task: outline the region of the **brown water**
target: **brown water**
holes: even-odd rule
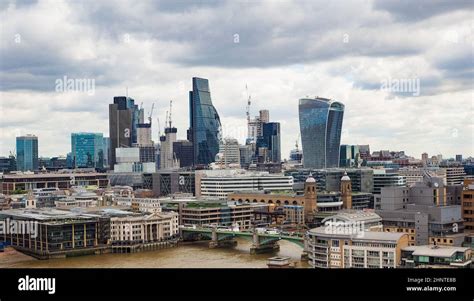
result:
[[[309,266],[306,261],[300,261],[300,257],[302,252],[302,248],[288,241],[280,241],[280,251],[274,253],[253,255],[250,254],[250,250],[251,242],[243,239],[237,239],[238,245],[233,248],[228,248],[208,249],[208,242],[199,242],[191,244],[184,244],[174,248],[128,254],[110,254],[94,255],[75,257],[70,257],[62,259],[38,260],[13,251],[8,254],[3,254],[0,258],[0,268],[4,267],[15,268],[267,268],[266,262],[268,258],[277,255],[290,257],[293,261],[297,261],[297,268],[305,268]]]

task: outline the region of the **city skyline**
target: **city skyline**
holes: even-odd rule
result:
[[[412,7],[408,2],[393,4],[376,1],[368,2],[335,3],[323,8],[318,2],[278,3],[211,2],[170,4],[161,2],[132,5],[125,1],[114,4],[106,2],[83,5],[72,3],[59,3],[52,10],[50,2],[34,2],[28,3],[3,2],[0,13],[5,22],[0,63],[1,156],[15,151],[15,137],[27,134],[38,135],[39,156],[66,155],[70,150],[70,134],[74,132],[99,132],[108,137],[108,106],[115,96],[127,94],[148,111],[155,101],[155,113],[153,117],[153,141],[159,142],[156,117],[160,117],[162,133],[169,100],[173,100],[173,124],[178,130],[178,139],[184,139],[189,126],[188,91],[192,89],[191,77],[209,78],[212,91],[212,102],[219,113],[225,136],[236,137],[242,145],[247,134],[245,110],[247,98],[246,84],[252,99],[251,116],[258,115],[258,110],[269,109],[271,121],[281,122],[281,158],[287,158],[299,135],[298,102],[300,98],[320,96],[342,101],[346,107],[340,144],[369,144],[372,151],[381,149],[402,150],[418,159],[424,151],[431,156],[441,153],[447,158],[460,154],[466,157],[473,156],[472,87],[471,41],[472,35],[468,2],[451,2],[445,5]],[[64,84],[58,92],[57,80],[65,79],[92,79],[94,84],[93,95],[84,91],[69,92]],[[403,80],[413,80],[412,91],[396,91]],[[325,25],[315,22],[319,14],[325,14]],[[360,13],[357,18],[351,14],[355,6]],[[31,20],[28,24],[21,23],[24,18]],[[391,31],[389,38],[381,33]]]

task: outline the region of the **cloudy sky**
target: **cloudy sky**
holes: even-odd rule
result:
[[[252,99],[251,114],[256,115],[260,109],[270,109],[270,120],[281,122],[282,136],[282,157],[286,158],[299,137],[298,98],[319,96],[339,100],[346,105],[341,144],[370,144],[372,150],[405,150],[408,154],[419,158],[424,151],[432,155],[441,153],[448,157],[461,153],[466,157],[474,155],[473,33],[474,27],[474,10],[472,1],[355,1],[185,1],[43,1],[0,1],[0,156],[15,150],[15,136],[31,133],[39,137],[40,156],[65,155],[70,149],[70,133],[82,131],[108,133],[108,105],[115,96],[127,94],[148,111],[154,101],[153,131],[154,141],[158,140],[157,116],[163,127],[169,100],[173,99],[173,123],[178,129],[178,138],[185,138],[188,125],[188,94],[193,76],[209,78],[212,100],[220,115],[225,135],[236,137],[243,143],[246,133],[246,84]],[[57,79],[94,79],[94,92],[57,90]],[[396,83],[412,83],[408,87]]]

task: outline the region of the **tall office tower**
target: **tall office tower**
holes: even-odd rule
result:
[[[116,163],[116,148],[123,147],[130,147],[135,143],[137,143],[137,131],[140,115],[140,111],[137,104],[136,106],[132,98],[123,96],[114,97],[114,103],[109,105],[109,126],[110,148],[110,166],[114,166]]]
[[[219,115],[212,103],[211,98],[208,79],[193,77],[192,81],[193,85],[193,90],[189,92],[190,122],[190,129],[194,150],[194,165],[207,165],[214,162],[216,154],[219,152],[219,146],[221,126]]]
[[[34,171],[38,170],[39,163],[38,156],[38,138],[34,135],[29,134],[25,136],[16,137],[16,144],[17,166],[18,171]]]
[[[328,99],[317,97],[313,99],[299,99],[299,115],[301,136],[302,140],[303,156],[303,163],[305,168],[314,168],[319,169],[339,166],[340,144],[344,107],[342,103]]]
[[[267,122],[263,124],[262,135],[258,137],[257,142],[257,149],[266,148],[266,150],[263,150],[264,154],[259,152],[259,157],[266,155],[262,162],[272,162],[281,163],[281,148],[280,127],[280,123],[276,122]]]
[[[455,156],[456,160],[455,158],[456,162],[458,162],[462,163],[463,159],[462,154],[459,154]]]
[[[224,164],[226,166],[229,164],[239,164],[240,166],[240,152],[238,140],[233,138],[226,138],[221,141],[219,149],[219,154],[221,157],[220,163]]]
[[[240,163],[242,168],[248,168],[250,164],[255,153],[255,151],[252,145],[241,145],[239,146],[240,158]]]
[[[103,144],[104,140],[102,133],[71,133],[71,151],[73,162],[73,168],[103,168],[104,164],[104,157],[105,157]]]

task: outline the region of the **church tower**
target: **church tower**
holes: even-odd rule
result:
[[[352,193],[351,180],[347,174],[347,172],[344,172],[344,176],[341,178],[340,185],[341,198],[343,203],[343,209],[352,209]]]
[[[306,179],[305,184],[304,196],[305,202],[305,210],[306,214],[312,215],[316,212],[318,211],[317,204],[316,180],[313,177],[311,173],[310,173],[309,177]]]

